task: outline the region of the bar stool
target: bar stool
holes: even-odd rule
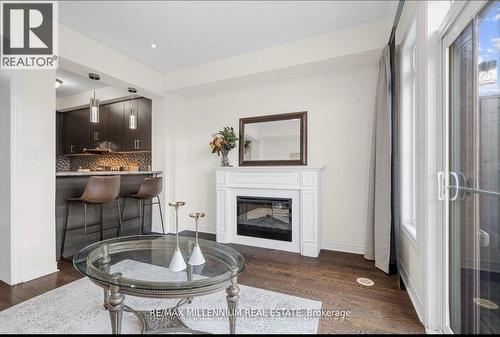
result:
[[[120,176],[105,176],[101,177],[93,176],[89,178],[82,196],[77,198],[67,198],[66,201],[67,210],[65,223],[63,229],[63,236],[61,244],[60,257],[62,260],[67,232],[83,228],[84,230],[84,245],[86,244],[87,230],[87,206],[92,205],[99,206],[100,210],[100,240],[103,241],[103,216],[102,205],[110,202],[116,200],[117,204],[119,223],[117,233],[117,237],[121,230],[123,236],[123,232],[119,197],[120,192],[121,178]],[[71,203],[83,203],[84,207],[84,222],[83,226],[67,229],[69,213]],[[88,234],[96,233],[95,231]]]
[[[154,205],[158,204],[159,208],[160,216],[163,234],[165,234],[161,203],[159,196],[162,190],[162,177],[153,177],[149,178],[145,178],[142,183],[140,187],[138,192],[127,196],[122,196],[124,199],[122,211],[122,218],[125,207],[126,200],[129,198],[134,199],[139,201],[139,217],[141,225],[141,229],[140,234],[144,234],[144,222],[145,206]],[[151,202],[146,204],[145,201],[147,200],[151,200]],[[153,202],[153,198],[157,198],[157,202]]]

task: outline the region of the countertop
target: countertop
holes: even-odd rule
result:
[[[56,173],[56,177],[60,177],[83,176],[91,176],[122,175],[157,175],[162,174],[162,171],[95,171],[85,172],[71,171],[68,171],[64,172],[58,172]]]

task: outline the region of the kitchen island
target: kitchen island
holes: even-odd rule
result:
[[[90,176],[106,176],[121,175],[121,195],[127,195],[138,191],[144,178],[162,175],[162,171],[69,171],[56,173],[56,255],[59,259],[64,223],[67,210],[66,198],[81,197]],[[124,235],[136,235],[140,233],[139,202],[128,198],[123,214]],[[117,232],[118,218],[116,202],[103,205],[103,223],[104,239],[115,237]],[[87,244],[98,241],[100,237],[99,230],[99,206],[87,206]],[[64,254],[68,258],[84,246],[84,232],[82,228],[67,232]],[[84,225],[84,204],[72,203],[68,221],[68,229]],[[151,228],[151,206],[145,206],[145,232],[149,232]],[[122,207],[124,199],[119,199]]]

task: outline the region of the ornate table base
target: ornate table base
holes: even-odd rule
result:
[[[208,334],[208,332],[200,331],[191,329],[182,319],[179,314],[174,313],[179,311],[177,307],[166,309],[172,313],[171,315],[159,317],[152,315],[150,311],[137,311],[125,305],[124,311],[133,313],[138,317],[142,325],[142,334],[168,334],[177,333],[200,334]]]
[[[191,329],[182,319],[179,313],[179,308],[187,303],[191,303],[193,298],[189,297],[181,299],[175,306],[164,311],[169,315],[163,315],[159,316],[152,313],[153,311],[135,310],[130,307],[123,304],[125,296],[119,293],[119,287],[111,284],[110,289],[110,295],[105,289],[105,302],[104,307],[109,311],[110,315],[112,330],[112,334],[121,334],[121,330],[123,315],[123,311],[132,313],[141,321],[142,327],[141,334],[162,334],[177,333],[200,334],[208,334],[208,332],[200,331]],[[236,334],[236,311],[239,298],[239,289],[236,278],[232,279],[230,286],[226,289],[227,297],[226,295],[229,313],[229,334]],[[111,276],[117,280],[120,278],[121,274],[118,273]]]

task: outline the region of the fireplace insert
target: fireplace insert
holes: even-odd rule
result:
[[[266,198],[258,197],[237,196],[237,234],[239,235],[278,240],[292,242],[292,199]]]

